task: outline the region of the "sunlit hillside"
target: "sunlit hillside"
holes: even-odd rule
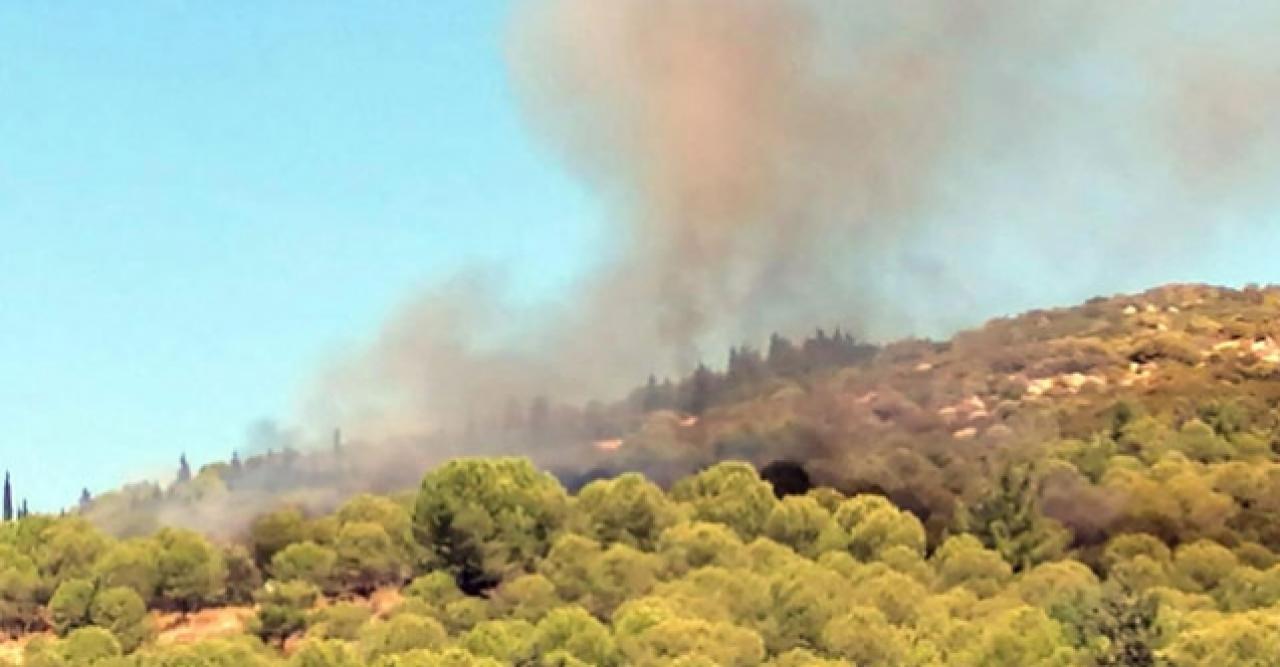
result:
[[[206,467],[167,486],[147,485],[99,495],[64,517],[30,515],[0,527],[0,621],[13,639],[0,658],[24,665],[249,665],[413,667],[443,665],[938,665],[1267,665],[1280,653],[1280,466],[1277,462],[1277,402],[1280,398],[1280,290],[1171,286],[992,322],[945,342],[903,341],[876,347],[824,332],[796,344],[777,337],[765,350],[735,349],[726,368],[643,385],[625,400],[580,407],[531,403],[499,422],[438,438],[505,434],[504,443],[557,467],[542,472],[527,458],[492,456],[455,459],[378,481],[400,491],[385,497],[355,487],[365,452],[356,441],[325,452],[283,453]],[[211,535],[159,525],[248,503],[246,525]],[[251,471],[290,482],[244,489]],[[308,504],[331,481],[324,503]],[[130,512],[140,518],[115,535]]]

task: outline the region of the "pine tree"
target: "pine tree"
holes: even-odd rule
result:
[[[3,489],[3,520],[7,522],[14,519],[14,509],[12,497],[12,490],[9,471],[6,471]]]
[[[984,545],[997,551],[1017,572],[1054,558],[1069,544],[1071,534],[1057,522],[1044,516],[1040,511],[1038,472],[1032,464],[1014,463],[1005,466],[984,495],[971,505],[960,509],[959,524],[960,528],[978,537]]]
[[[177,476],[177,483],[182,484],[190,481],[191,477],[191,472],[185,453],[180,456],[180,464]]]
[[[773,373],[779,375],[792,375],[798,373],[801,369],[800,352],[792,342],[786,338],[775,333],[770,338],[767,362],[768,366]]]
[[[731,348],[727,371],[727,383],[732,387],[739,387],[757,381],[765,376],[765,365],[759,352],[749,346],[744,345],[740,348]]]
[[[1131,591],[1113,589],[1106,592],[1100,604],[1093,610],[1089,625],[1085,630],[1108,639],[1093,661],[1099,667],[1152,667],[1157,664],[1153,647],[1158,642],[1158,630],[1155,624],[1158,606],[1154,598],[1148,595],[1141,595]]]
[[[699,364],[691,379],[688,399],[686,409],[690,415],[701,416],[713,401],[714,379],[713,373],[703,364]]]
[[[642,410],[647,413],[659,409],[660,405],[660,397],[656,378],[652,373],[648,379],[644,392],[642,402]]]

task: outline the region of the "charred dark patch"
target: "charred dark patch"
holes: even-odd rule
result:
[[[793,461],[781,460],[769,463],[760,472],[761,478],[772,485],[775,495],[779,498],[791,495],[803,495],[813,488],[812,480],[802,465]]]
[[[553,473],[569,493],[576,494],[584,487],[594,481],[602,479],[610,479],[619,475],[619,471],[604,467],[596,467],[583,472],[574,472],[563,470]]]

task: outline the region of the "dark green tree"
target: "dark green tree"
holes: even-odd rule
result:
[[[9,471],[6,471],[3,489],[3,520],[7,522],[13,520],[14,516],[14,508],[12,498],[12,490]]]
[[[1091,627],[1085,629],[1108,640],[1105,646],[1093,657],[1097,667],[1154,667],[1156,663],[1153,647],[1158,639],[1155,624],[1157,609],[1156,600],[1151,596],[1115,589],[1106,594],[1090,620]]]
[[[696,415],[702,415],[713,402],[715,386],[715,376],[704,364],[699,364],[689,381],[688,392],[684,407],[689,414]]]
[[[1032,464],[1014,463],[1004,467],[985,494],[966,508],[962,508],[958,522],[962,530],[973,534],[987,547],[997,551],[1017,572],[1059,556],[1070,542],[1071,534],[1055,521],[1044,516],[1040,510],[1038,475]]]
[[[564,522],[568,505],[567,494],[556,479],[537,470],[528,459],[500,458],[496,459],[455,459],[426,475],[417,496],[413,518],[413,531],[417,541],[456,576],[459,584],[467,592],[478,592],[494,585],[505,575],[531,567],[535,559],[546,553],[552,533]]]
[[[185,483],[190,481],[192,476],[190,467],[184,452],[180,457],[180,463],[176,481],[180,484]]]

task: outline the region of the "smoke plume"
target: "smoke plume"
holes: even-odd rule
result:
[[[1220,12],[1192,2],[1013,1],[679,0],[525,0],[513,14],[507,48],[511,74],[533,133],[610,204],[617,259],[585,278],[562,304],[531,307],[507,300],[501,276],[481,270],[424,294],[398,313],[368,349],[335,365],[309,401],[310,415],[325,427],[338,422],[373,440],[447,427],[497,414],[505,397],[544,395],[567,401],[613,396],[653,372],[679,372],[732,344],[836,322],[869,337],[942,333],[1003,311],[1187,277],[1215,234],[1277,202],[1274,187],[1280,111],[1280,51],[1265,46],[1280,14],[1273,2],[1242,2]]]

